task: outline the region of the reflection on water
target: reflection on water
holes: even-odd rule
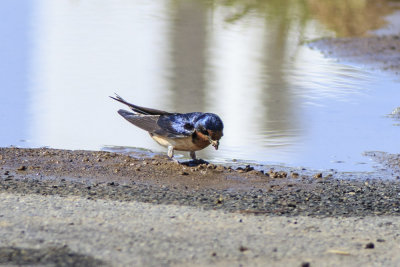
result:
[[[370,31],[378,29],[386,23],[383,16],[387,15],[393,12],[393,8],[394,3],[387,4],[387,1],[383,0],[377,0],[373,1],[363,0],[335,1],[328,1],[308,0],[310,10],[315,16],[315,17],[330,29],[334,30],[337,36],[360,36],[368,34]]]
[[[157,151],[166,151],[149,138],[147,133],[131,126],[115,112],[122,106],[107,97],[115,92],[139,105],[180,112],[201,111],[216,112],[225,121],[225,132],[219,151],[208,148],[198,155],[214,161],[228,161],[234,158],[267,163],[280,163],[318,168],[333,168],[343,170],[363,170],[371,168],[362,154],[365,150],[381,150],[393,153],[399,150],[395,146],[399,131],[385,115],[399,105],[398,85],[390,77],[339,64],[302,44],[306,41],[326,36],[359,34],[376,29],[391,11],[385,1],[376,2],[380,7],[374,10],[372,1],[339,1],[335,4],[315,1],[202,1],[196,0],[104,2],[92,1],[63,1],[37,0],[34,5],[19,6],[12,1],[1,1],[0,9],[9,16],[2,16],[2,25],[15,25],[15,30],[2,26],[0,33],[4,36],[9,33],[8,41],[14,45],[6,47],[2,41],[0,68],[6,70],[0,78],[3,93],[0,122],[5,128],[0,139],[0,145],[41,146],[75,149],[100,149],[110,146],[144,147]],[[346,21],[336,21],[338,14],[357,17],[358,24],[366,26],[358,32]]]

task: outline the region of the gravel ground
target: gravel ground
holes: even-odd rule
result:
[[[258,216],[246,214],[225,212],[224,210],[204,210],[200,208],[175,205],[156,205],[133,201],[91,200],[75,196],[62,197],[58,196],[26,195],[0,193],[0,262],[17,265],[38,263],[59,266],[91,266],[98,265],[121,266],[248,266],[308,266],[400,266],[399,248],[400,216],[375,216],[344,218],[328,217],[330,218],[271,216]]]
[[[354,216],[389,215],[400,215],[400,184],[398,180],[393,181],[371,180],[367,181],[351,180],[323,179],[315,180],[309,178],[293,181],[286,179],[276,185],[275,181],[265,181],[265,189],[237,190],[233,188],[224,190],[214,189],[178,189],[174,187],[140,184],[123,185],[113,181],[104,183],[76,182],[69,181],[22,179],[6,178],[0,180],[0,192],[28,194],[71,196],[77,196],[88,199],[95,200],[100,199],[122,201],[137,201],[156,204],[172,204],[192,206],[207,209],[219,209],[230,212],[234,212],[273,215],[300,216],[316,216],[320,217],[337,216],[349,217]]]
[[[165,158],[149,159],[139,159],[124,155],[106,152],[57,150],[53,149],[32,149],[0,148],[0,178],[0,192],[26,194],[77,196],[94,200],[101,199],[123,201],[137,201],[156,204],[172,204],[192,206],[207,209],[220,209],[230,212],[294,216],[351,216],[400,215],[400,179],[393,179],[383,176],[379,179],[370,178],[371,174],[365,173],[362,179],[345,179],[342,174],[335,175],[309,172],[305,174],[278,170],[271,170],[265,173],[254,170],[252,166],[234,169],[210,164],[190,167],[176,164]]]

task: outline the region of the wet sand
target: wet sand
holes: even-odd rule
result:
[[[315,41],[309,44],[310,47],[321,51],[328,57],[335,58],[342,62],[357,64],[373,70],[382,70],[391,72],[397,75],[400,75],[400,35],[388,35],[384,36],[376,36],[337,38],[326,38]]]
[[[135,201],[159,204],[174,204],[249,214],[281,215],[292,216],[351,216],[400,215],[400,179],[382,176],[377,178],[367,173],[360,179],[355,179],[349,174],[326,175],[316,172],[290,172],[278,169],[271,169],[265,172],[256,170],[251,166],[234,168],[207,164],[188,166],[170,161],[167,157],[139,158],[109,152],[60,150],[52,149],[34,149],[0,148],[1,170],[0,191],[9,193],[70,196],[77,196],[93,200],[102,199],[120,201]]]

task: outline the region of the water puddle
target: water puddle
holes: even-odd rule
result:
[[[384,28],[386,17],[395,22],[399,15],[393,2],[334,1],[337,3],[323,3],[319,1],[256,1],[250,6],[246,0],[227,5],[222,1],[141,1],[110,3],[38,0],[20,8],[9,1],[0,3],[2,25],[14,25],[18,30],[0,27],[0,33],[9,39],[0,46],[2,57],[0,83],[3,96],[0,100],[0,146],[38,147],[43,146],[68,149],[117,150],[122,153],[139,152],[131,147],[145,148],[158,153],[167,151],[152,140],[147,133],[130,125],[115,112],[123,106],[107,97],[116,92],[131,102],[144,106],[179,112],[204,111],[218,113],[225,123],[225,133],[218,151],[208,148],[199,153],[200,157],[213,162],[228,163],[245,162],[293,167],[343,171],[373,171],[375,163],[363,153],[369,151],[400,152],[400,147],[397,142],[400,130],[387,115],[400,106],[400,89],[395,77],[385,73],[371,71],[362,66],[342,64],[303,44],[317,38],[339,36],[357,36]],[[187,158],[186,153],[178,154],[177,158]]]

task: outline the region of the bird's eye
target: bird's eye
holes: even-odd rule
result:
[[[203,130],[202,128],[201,133],[205,135],[209,135],[208,131],[204,129]]]
[[[194,126],[192,124],[188,123],[187,122],[184,126],[185,129],[188,130],[193,130]]]

